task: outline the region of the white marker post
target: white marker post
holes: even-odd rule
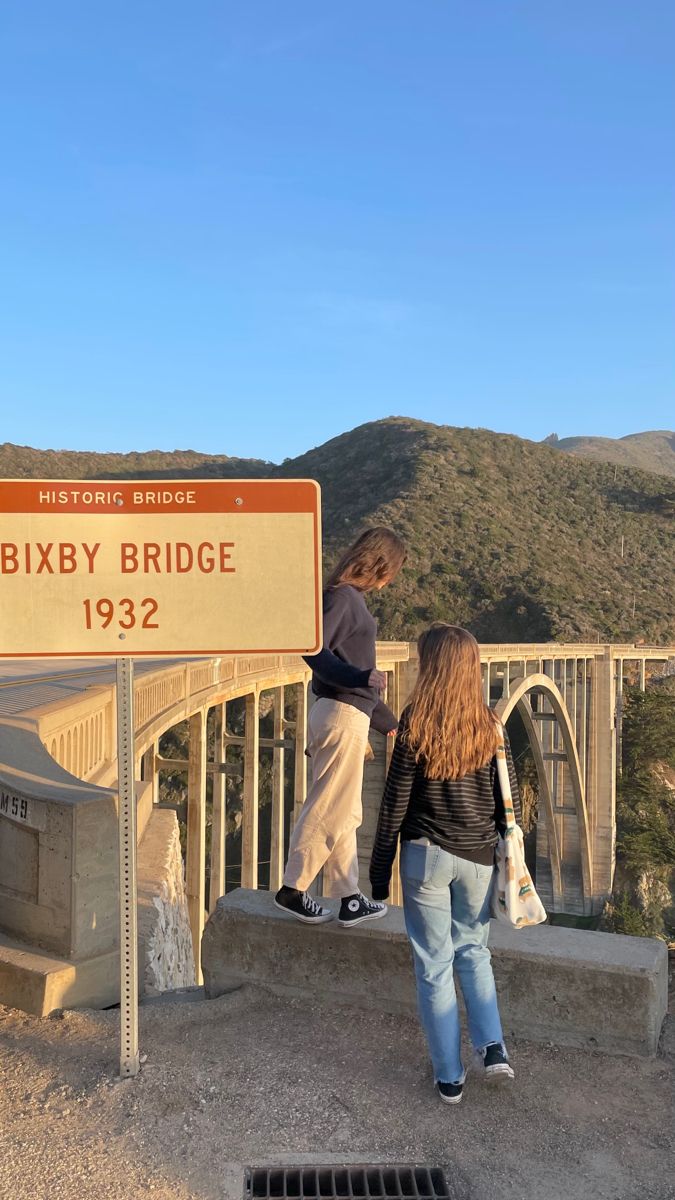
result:
[[[134,659],[265,654],[312,654],[322,648],[320,490],[312,480],[69,481],[59,480],[0,480],[0,658],[89,656],[116,659],[118,744],[120,941],[121,1077],[133,1077],[139,1071],[136,850]]]

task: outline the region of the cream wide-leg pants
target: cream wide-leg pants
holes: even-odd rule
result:
[[[306,891],[321,869],[324,869],[324,892],[326,896],[342,898],[358,892],[358,865],[356,832],[362,821],[362,791],[364,760],[370,723],[369,716],[347,703],[320,698],[311,707],[308,724],[308,749],[312,766],[312,784],[292,834],[284,880],[286,886]]]

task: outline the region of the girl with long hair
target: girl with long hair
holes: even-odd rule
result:
[[[460,1025],[454,977],[456,971],[464,997],[471,1039],[488,1081],[503,1081],[515,1077],[504,1044],[489,950],[487,946],[495,849],[505,819],[495,755],[503,735],[516,820],[521,821],[519,792],[508,739],[482,695],[479,644],[465,628],[437,622],[418,638],[419,677],[401,719],[386,783],[370,867],[373,899],[387,899],[399,835],[401,839],[400,865],[406,927],[413,951],[419,1012],[429,1047],[440,1099],[453,1105],[461,1100],[465,1075],[460,1046]]]
[[[379,696],[386,686],[386,676],[375,668],[376,622],[366,606],[365,593],[383,588],[396,577],[406,553],[401,538],[383,526],[366,530],[346,552],[327,579],[323,599],[324,646],[318,654],[304,659],[312,668],[312,690],[316,698],[310,712],[308,724],[308,751],[312,766],[312,785],[292,834],[283,885],[275,897],[275,904],[304,923],[316,924],[332,919],[332,913],[308,896],[308,889],[322,868],[325,896],[340,898],[339,923],[347,927],[384,916],[388,906],[365,898],[359,888],[356,832],[362,821],[362,783],[369,728],[394,735],[398,720]]]

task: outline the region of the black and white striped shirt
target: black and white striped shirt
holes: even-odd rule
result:
[[[374,899],[384,899],[388,895],[392,866],[395,858],[398,840],[413,840],[425,837],[443,849],[460,857],[488,865],[492,862],[500,828],[504,826],[504,814],[495,756],[477,771],[456,780],[433,780],[425,778],[423,764],[416,762],[414,754],[402,736],[407,728],[407,709],[402,715],[384,791],[370,866],[370,879]],[[504,739],[516,822],[521,823],[520,795],[508,737],[505,732]]]

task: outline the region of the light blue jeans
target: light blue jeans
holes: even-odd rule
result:
[[[477,864],[447,852],[436,845],[403,841],[400,868],[403,888],[406,929],[413,949],[419,1012],[428,1043],[436,1081],[461,1082],[465,1076],[460,1047],[460,1025],[454,973],[458,976],[467,1011],[470,1035],[475,1048],[479,1050],[492,1043],[504,1043],[490,954],[487,945],[493,867]]]

